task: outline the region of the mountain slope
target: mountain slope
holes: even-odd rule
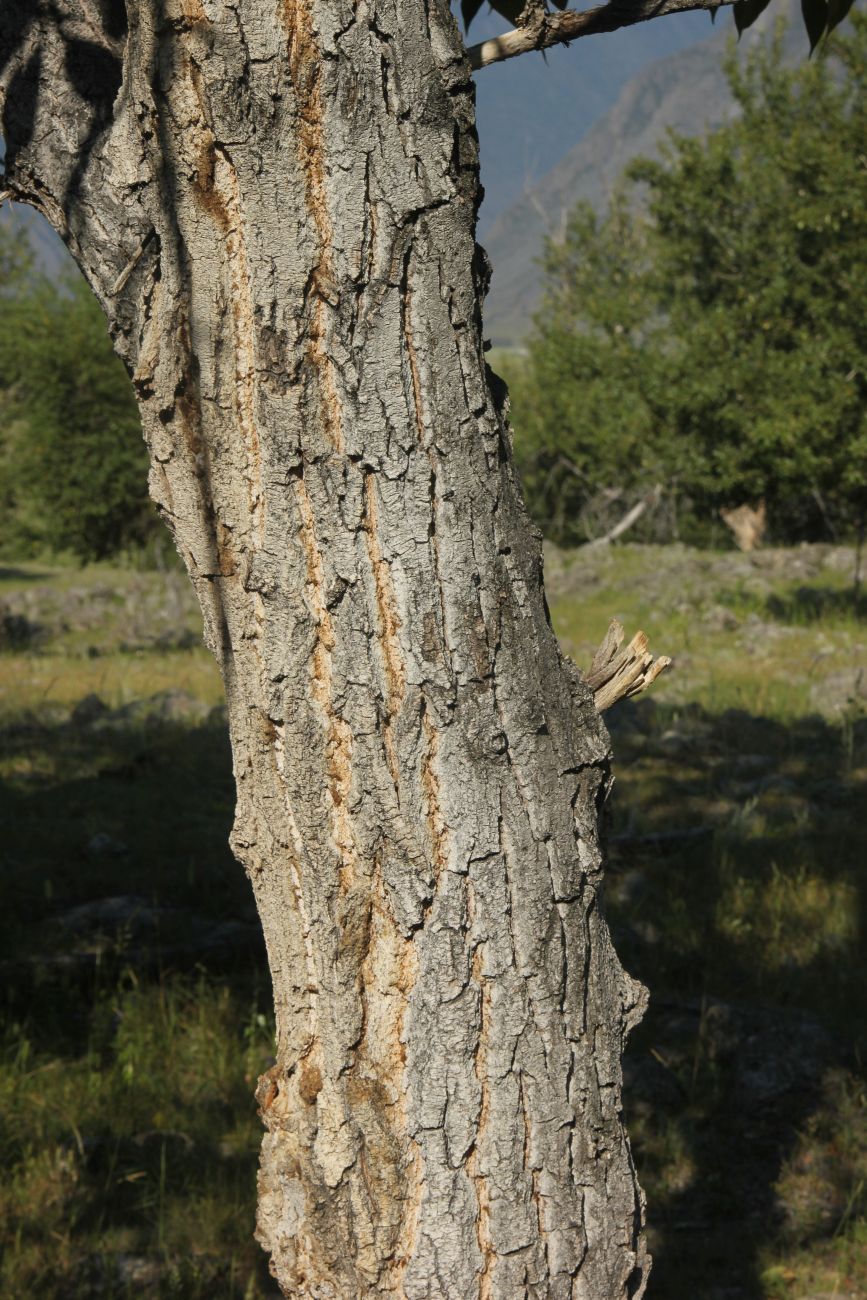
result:
[[[595,121],[614,104],[623,87],[649,62],[706,39],[710,26],[706,12],[681,14],[573,43],[570,47],[555,47],[545,54],[533,53],[480,70],[476,75],[476,105],[485,198],[480,215],[480,237],[484,243],[494,220],[569,152]],[[469,42],[485,39],[508,26],[489,17],[472,25]]]
[[[655,61],[630,81],[611,110],[598,120],[561,162],[497,219],[484,241],[495,271],[485,310],[486,333],[496,345],[516,345],[527,335],[540,292],[541,273],[537,263],[545,234],[557,236],[571,207],[581,198],[601,207],[628,162],[638,156],[656,156],[668,129],[694,136],[723,123],[735,110],[723,67],[726,44],[732,33],[728,23],[704,42]],[[787,53],[796,58],[807,55],[802,25],[790,23],[786,36]],[[765,36],[769,24],[760,22],[743,40],[744,47]]]

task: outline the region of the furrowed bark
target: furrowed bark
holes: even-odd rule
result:
[[[620,1054],[645,996],[616,960],[602,913],[598,817],[610,784],[608,738],[587,685],[559,653],[543,599],[539,538],[526,519],[513,471],[501,387],[484,365],[480,317],[487,263],[474,241],[479,175],[468,64],[445,0],[248,0],[233,9],[214,0],[135,0],[127,29],[72,1],[0,21],[8,189],[41,208],[66,239],[101,300],[136,387],[151,455],[151,488],[189,569],[226,687],[238,799],[232,845],[252,880],[268,947],[278,1024],[277,1062],[258,1088],[264,1122],[258,1231],[286,1296],[612,1300],[644,1294],[648,1264],[642,1237],[642,1203],[622,1122]]]

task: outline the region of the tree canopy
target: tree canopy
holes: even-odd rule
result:
[[[867,281],[867,168],[864,161],[867,22],[856,14],[849,34],[835,38],[811,63],[786,68],[779,37],[740,62],[731,53],[727,70],[738,112],[731,122],[702,139],[671,136],[660,160],[633,163],[621,190],[601,217],[584,205],[573,211],[563,241],[548,241],[544,254],[545,288],[526,367],[510,366],[517,445],[532,509],[561,541],[579,541],[600,527],[599,512],[616,491],[618,502],[663,483],[704,521],[717,507],[765,500],[778,535],[788,538],[861,526],[867,506],[867,331],[862,310]]]
[[[103,316],[86,283],[74,272],[56,286],[33,272],[25,239],[0,230],[0,276],[4,300],[0,331],[0,494],[4,520],[1,541],[8,548],[65,550],[83,561],[102,558],[146,543],[160,526],[146,494],[147,460],[135,398],[122,364],[113,352]]]

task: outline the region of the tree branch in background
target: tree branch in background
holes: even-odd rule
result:
[[[646,689],[673,662],[667,655],[654,659],[648,648],[648,637],[640,630],[625,648],[621,649],[625,634],[622,624],[616,619],[612,619],[607,633],[594,658],[585,678],[586,683],[593,691],[596,708],[601,713],[621,699],[632,697]]]
[[[613,0],[607,4],[585,11],[570,10],[559,14],[547,14],[541,20],[534,14],[531,21],[505,34],[470,47],[468,53],[472,68],[477,69],[535,50],[540,50],[598,33],[609,32],[670,14],[694,10],[714,12],[723,5],[733,4],[736,0],[635,0],[627,4],[622,0]]]
[[[596,546],[608,544],[615,540],[628,530],[645,512],[649,508],[653,508],[659,503],[663,491],[662,486],[658,484],[642,498],[602,537],[594,539],[589,545]]]

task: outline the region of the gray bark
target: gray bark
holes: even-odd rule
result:
[[[101,301],[138,393],[151,460],[150,488],[186,561],[225,682],[238,793],[232,845],[251,878],[267,942],[278,1022],[277,1062],[257,1090],[266,1130],[261,1155],[258,1234],[286,1296],[612,1300],[643,1295],[648,1265],[642,1237],[643,1206],[622,1121],[620,1058],[626,1032],[641,1014],[644,992],[619,966],[602,913],[599,814],[610,784],[608,738],[588,688],[559,652],[543,598],[539,537],[526,518],[513,470],[501,388],[483,362],[480,315],[487,265],[473,238],[479,193],[472,83],[459,34],[443,0],[129,0],[129,31],[111,0],[34,1],[0,17],[8,191],[40,208],[64,237]]]

